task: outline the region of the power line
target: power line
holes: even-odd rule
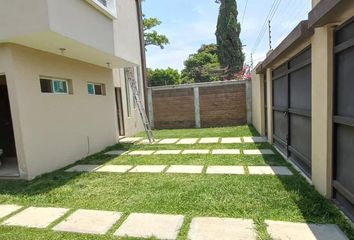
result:
[[[252,51],[254,53],[257,49],[265,34],[267,30],[269,20],[271,21],[275,15],[275,14],[277,11],[281,2],[281,0],[274,0],[274,1],[268,14],[265,20],[263,25],[262,26],[261,30],[257,38]]]
[[[242,18],[241,25],[242,27],[244,20],[245,16],[248,4],[248,1],[250,0],[247,0],[245,6]]]

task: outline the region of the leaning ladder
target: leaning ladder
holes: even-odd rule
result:
[[[132,89],[133,97],[136,103],[142,120],[144,127],[146,133],[150,143],[152,143],[155,141],[154,137],[149,120],[146,114],[145,108],[141,99],[141,96],[138,88],[137,85],[134,74],[134,68],[127,68],[126,71],[126,76],[130,85],[131,89]]]

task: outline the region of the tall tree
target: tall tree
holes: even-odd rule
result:
[[[236,73],[242,70],[244,62],[245,57],[242,48],[242,44],[240,38],[241,27],[239,22],[237,21],[237,17],[238,13],[236,0],[217,0],[216,2],[221,3],[220,7],[218,20],[216,34],[217,41],[218,57],[222,68],[224,68],[228,77],[232,77]]]
[[[191,54],[188,58],[184,63],[185,67],[182,71],[182,83],[208,82],[221,80],[219,71],[220,67],[218,60],[217,52],[217,48],[215,44],[206,44],[201,46],[201,48],[195,54]]]
[[[164,35],[158,33],[157,31],[153,30],[151,30],[157,26],[161,25],[162,22],[159,19],[155,18],[146,18],[144,14],[143,21],[144,19],[144,33],[145,43],[145,47],[152,45],[160,47],[162,49],[164,49],[165,45],[169,44],[169,39]]]

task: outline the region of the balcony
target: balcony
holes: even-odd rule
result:
[[[19,0],[0,0],[0,19],[0,43],[8,42],[17,44],[56,54],[63,54],[67,57],[101,66],[107,67],[107,62],[111,68],[134,65],[124,57],[120,57],[116,50],[118,41],[114,28],[117,15],[116,4],[116,0],[33,0],[29,1]]]

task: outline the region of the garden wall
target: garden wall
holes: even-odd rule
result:
[[[251,81],[231,81],[193,84],[173,86],[153,87],[148,89],[148,108],[149,116],[152,126],[156,129],[198,128],[242,125],[251,122]]]

